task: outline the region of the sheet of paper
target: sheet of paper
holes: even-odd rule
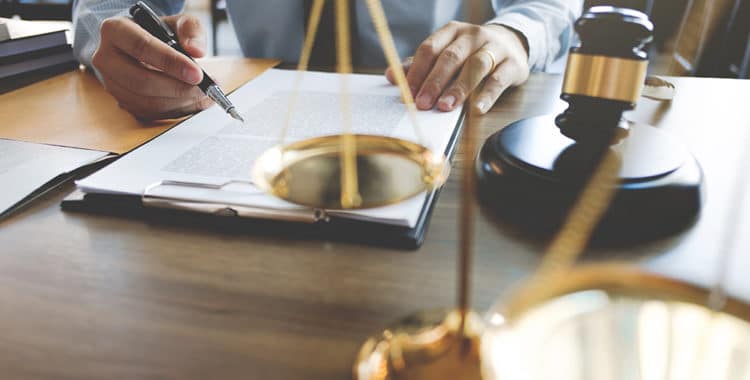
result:
[[[184,187],[164,186],[155,190],[162,196],[174,196],[183,199],[198,197],[205,201],[223,202],[230,199],[236,204],[290,210],[310,211],[263,194],[247,183],[254,160],[267,149],[278,144],[291,98],[297,71],[270,70],[229,96],[246,120],[244,124],[230,119],[222,110],[215,106],[199,114],[92,176],[77,183],[84,192],[101,192],[140,195],[154,184],[165,180],[217,185],[236,182],[219,190],[192,190]],[[379,75],[350,75],[348,81],[353,132],[390,136],[416,141],[416,135],[400,99],[398,90]],[[326,73],[305,73],[293,112],[286,142],[326,135],[342,133],[341,75]],[[445,150],[460,116],[459,110],[453,112],[425,111],[418,113],[418,124],[427,140],[421,143],[441,153]],[[400,204],[371,210],[344,213],[352,217],[414,227],[426,195],[422,195]]]
[[[52,180],[61,175],[68,173],[106,157],[109,153],[103,152],[70,148],[22,142],[0,139],[0,182],[3,186],[0,192],[0,217],[7,213],[10,209]]]

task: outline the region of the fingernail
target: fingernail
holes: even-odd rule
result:
[[[476,105],[476,108],[482,113],[486,113],[488,108],[488,104],[487,103],[483,101],[479,101]]]
[[[196,70],[195,68],[188,66],[187,66],[182,69],[182,76],[183,80],[189,83],[194,84],[199,82],[201,73]]]
[[[454,106],[456,101],[456,97],[452,95],[448,95],[441,98],[439,101],[442,105],[447,106],[447,108],[452,109]]]
[[[425,93],[420,95],[419,95],[417,99],[417,104],[419,107],[424,109],[432,107],[432,96],[429,95]]]

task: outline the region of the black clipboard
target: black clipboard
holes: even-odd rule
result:
[[[423,244],[434,208],[442,188],[431,192],[426,198],[416,224],[413,228],[357,220],[333,216],[312,223],[308,223],[238,216],[237,212],[230,207],[223,207],[209,214],[183,208],[146,207],[143,197],[112,194],[86,194],[77,190],[61,202],[61,206],[64,211],[81,212],[136,218],[146,220],[150,223],[200,229],[242,234],[250,233],[268,236],[283,236],[284,238],[330,240],[410,250],[418,249]],[[452,162],[457,149],[465,117],[465,110],[460,116],[451,136],[444,155]]]

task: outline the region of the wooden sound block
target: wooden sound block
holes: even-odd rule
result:
[[[600,159],[601,152],[591,152],[560,133],[552,115],[519,120],[489,137],[479,153],[476,166],[478,177],[480,198],[485,209],[531,233],[548,234],[558,230]],[[595,240],[608,242],[627,243],[654,239],[675,233],[692,224],[701,209],[703,175],[699,164],[682,143],[671,135],[648,125],[631,123],[628,137],[611,147],[621,162],[616,194],[594,236]]]

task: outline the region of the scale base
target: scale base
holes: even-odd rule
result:
[[[463,337],[459,334],[460,312],[455,310],[437,310],[417,313],[400,320],[379,334],[368,339],[361,348],[353,368],[354,380],[481,380],[480,345],[480,338],[485,329],[483,321],[476,313],[468,311]]]
[[[502,220],[518,226],[527,233],[548,235],[558,230],[601,156],[587,151],[560,132],[554,121],[554,116],[549,115],[520,120],[489,137],[479,153],[476,164],[480,199],[483,205]],[[682,230],[693,223],[701,208],[703,174],[698,162],[677,139],[651,126],[631,123],[629,136],[613,147],[621,162],[620,178],[615,197],[593,235],[595,241],[611,243],[630,243],[664,237]]]

